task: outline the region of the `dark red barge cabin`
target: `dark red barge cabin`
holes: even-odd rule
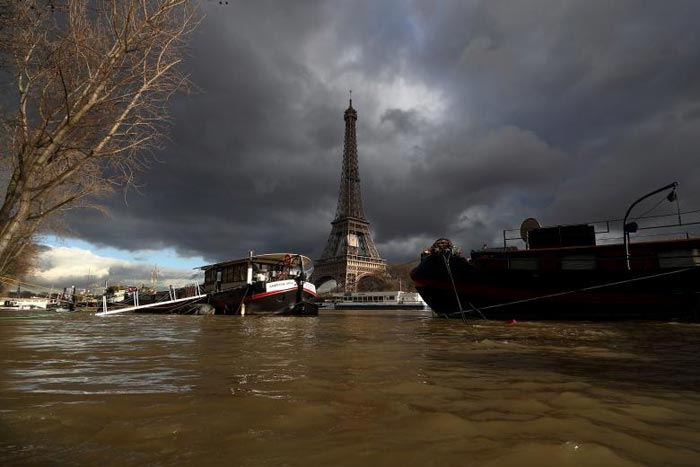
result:
[[[686,232],[679,238],[630,242],[630,234],[649,229],[661,230],[699,224],[700,222],[682,222],[680,211],[672,224],[663,224],[662,216],[643,218],[653,224],[645,228],[626,221],[631,209],[641,200],[663,190],[672,189],[667,199],[675,201],[675,183],[649,194],[632,204],[622,223],[623,243],[597,244],[597,237],[614,235],[614,221],[567,226],[541,227],[532,219],[525,220],[520,230],[526,249],[519,249],[508,245],[508,231],[504,231],[504,247],[472,251],[469,258],[463,257],[448,239],[440,239],[422,254],[420,263],[410,274],[419,293],[438,316],[454,318],[483,317],[490,319],[519,320],[569,319],[588,320],[650,319],[672,320],[676,319],[697,320],[700,301],[700,239]],[[602,223],[606,229],[595,230]]]

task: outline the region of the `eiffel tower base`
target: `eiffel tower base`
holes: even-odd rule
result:
[[[381,259],[353,256],[347,256],[338,258],[331,258],[323,260],[317,260],[314,269],[314,283],[318,286],[332,279],[337,283],[337,292],[350,293],[358,291],[358,282],[365,277],[372,276],[387,282],[390,278],[386,270],[386,261]]]

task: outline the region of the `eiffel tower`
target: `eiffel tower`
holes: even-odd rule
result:
[[[359,280],[366,276],[377,276],[382,278],[386,276],[386,261],[380,257],[377,249],[370,235],[369,222],[365,219],[361,196],[356,134],[357,111],[352,107],[352,98],[344,113],[345,129],[341,182],[335,218],[331,223],[332,227],[325,249],[320,259],[315,261],[314,276],[318,278],[315,284],[320,285],[330,279],[335,279],[338,290],[348,293],[356,291]]]

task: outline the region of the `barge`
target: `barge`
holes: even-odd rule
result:
[[[662,215],[647,219],[651,225],[643,227],[636,222],[627,222],[632,208],[643,199],[670,189],[667,199],[675,202],[677,184],[673,183],[642,197],[630,206],[621,224],[622,242],[608,243],[615,229],[610,227],[615,221],[603,221],[604,228],[595,229],[598,223],[542,227],[533,219],[527,219],[520,228],[520,238],[525,245],[524,249],[508,245],[508,231],[504,231],[504,244],[502,248],[485,248],[464,257],[449,239],[439,239],[422,253],[420,264],[410,272],[416,288],[437,316],[451,318],[480,318],[514,320],[618,320],[622,319],[697,320],[700,301],[700,238],[691,236],[688,232],[675,233],[671,238],[649,240],[632,236],[650,229],[668,229],[700,224],[700,221],[682,222],[680,211],[672,223],[664,224]],[[602,235],[608,238],[599,244],[597,238]]]

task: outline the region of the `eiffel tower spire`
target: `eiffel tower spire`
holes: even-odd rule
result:
[[[362,203],[360,184],[356,131],[357,112],[352,106],[352,99],[349,100],[349,107],[344,111],[345,129],[343,159],[341,182],[335,218],[336,221],[341,219],[350,217],[361,220],[365,219]]]
[[[357,111],[353,108],[351,98],[348,108],[344,111],[345,130],[341,180],[336,212],[326,246],[321,258],[315,262],[315,272],[316,282],[318,286],[329,279],[334,279],[340,289],[346,292],[356,291],[358,282],[362,277],[370,275],[384,277],[386,273],[386,261],[381,258],[371,237],[368,222],[365,218],[361,194],[356,131]]]

